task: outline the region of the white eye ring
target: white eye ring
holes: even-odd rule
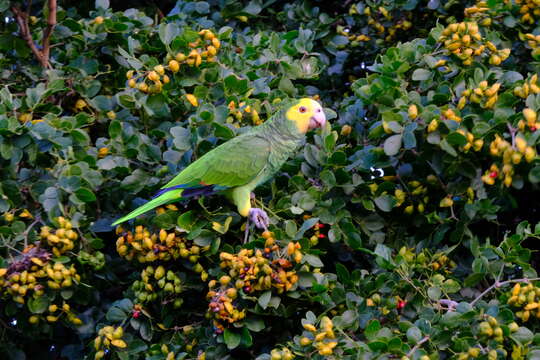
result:
[[[299,112],[301,113],[305,113],[307,111],[306,107],[302,106],[300,107],[299,108]]]

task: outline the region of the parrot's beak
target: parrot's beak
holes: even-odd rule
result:
[[[317,128],[322,128],[325,126],[326,122],[326,117],[323,110],[320,108],[315,111],[314,115],[310,118],[309,125],[309,130],[311,130]]]

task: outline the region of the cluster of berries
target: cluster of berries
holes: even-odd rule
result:
[[[524,286],[517,282],[513,288],[506,303],[516,308],[520,308],[520,310],[515,313],[518,318],[525,322],[534,317],[540,319],[540,288],[530,283]]]
[[[501,86],[501,83],[496,82],[490,86],[486,80],[484,80],[479,83],[477,87],[467,89],[462,92],[457,107],[460,110],[464,108],[469,102],[479,104],[482,108],[489,109],[493,108],[495,104],[498,99],[498,92]]]
[[[183,304],[183,299],[178,297],[178,296],[183,290],[181,279],[176,273],[171,270],[166,270],[161,264],[158,267],[148,266],[141,272],[141,280],[137,280],[132,284],[132,288],[138,301],[142,303],[151,302],[160,299],[164,302],[173,302],[174,308],[178,308]]]
[[[78,238],[78,234],[73,228],[71,222],[63,217],[58,217],[56,220],[59,225],[59,227],[55,229],[48,226],[42,226],[40,230],[40,237],[44,243],[48,244],[50,247],[54,256],[58,257],[67,252],[74,249],[75,242]]]
[[[119,326],[115,328],[112,326],[105,326],[98,331],[98,336],[94,340],[94,347],[96,351],[94,358],[96,360],[102,359],[107,354],[109,349],[114,348],[122,349],[127,347],[127,343],[122,339],[124,332],[122,326]]]
[[[447,26],[443,31],[438,41],[442,43],[446,50],[461,60],[463,65],[467,66],[472,64],[475,58],[486,54],[490,55],[489,62],[493,65],[499,65],[510,56],[510,48],[498,50],[492,42],[483,38],[477,23],[473,21],[470,22],[453,23]]]
[[[323,316],[320,321],[319,328],[318,328],[313,324],[307,322],[303,324],[305,331],[299,341],[300,345],[306,347],[313,347],[320,355],[327,356],[332,355],[334,348],[338,345],[333,329],[333,322],[329,317]]]
[[[206,281],[208,274],[200,263],[199,260],[203,252],[208,251],[210,246],[201,247],[188,240],[175,230],[168,232],[162,228],[158,233],[153,233],[148,229],[140,225],[135,228],[135,232],[128,231],[124,231],[122,227],[117,227],[116,232],[119,236],[116,242],[116,246],[118,254],[130,261],[135,259],[141,263],[145,263],[157,261],[165,261],[181,259],[185,259],[193,264],[193,271],[201,274],[201,280]]]
[[[161,64],[154,66],[152,70],[136,73],[135,70],[129,70],[126,74],[129,87],[136,88],[140,91],[146,93],[158,93],[162,91],[163,85],[170,82],[170,78],[166,71],[174,74],[180,71],[182,65],[186,65],[189,67],[199,67],[204,62],[210,63],[218,61],[216,56],[221,46],[220,41],[210,29],[204,29],[199,32],[199,38],[188,44],[190,50],[187,54],[183,52],[179,52],[174,55],[168,54],[166,60],[168,64],[164,65]],[[194,106],[198,105],[197,99],[193,95],[189,94],[185,97]]]

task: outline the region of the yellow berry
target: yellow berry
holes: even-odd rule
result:
[[[170,70],[174,73],[178,72],[180,67],[180,65],[178,61],[176,60],[170,60],[168,64]]]
[[[165,71],[165,69],[163,65],[156,65],[154,68],[155,71],[160,75],[164,75]]]
[[[155,81],[159,80],[159,76],[157,72],[155,71],[150,71],[147,76],[149,80],[154,81]]]
[[[536,122],[537,118],[537,114],[534,110],[529,108],[525,108],[523,111],[523,113],[524,117],[527,122],[528,125],[533,124]]]
[[[196,107],[200,104],[198,104],[198,99],[192,94],[186,94],[185,96],[188,101],[192,106]]]
[[[408,114],[410,118],[414,120],[418,115],[418,110],[416,105],[414,104],[413,104],[409,106],[408,110]]]

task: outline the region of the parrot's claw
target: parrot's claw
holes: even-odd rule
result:
[[[269,225],[269,218],[266,212],[263,210],[259,208],[251,208],[249,212],[249,219],[254,223],[257,228],[266,230]]]

